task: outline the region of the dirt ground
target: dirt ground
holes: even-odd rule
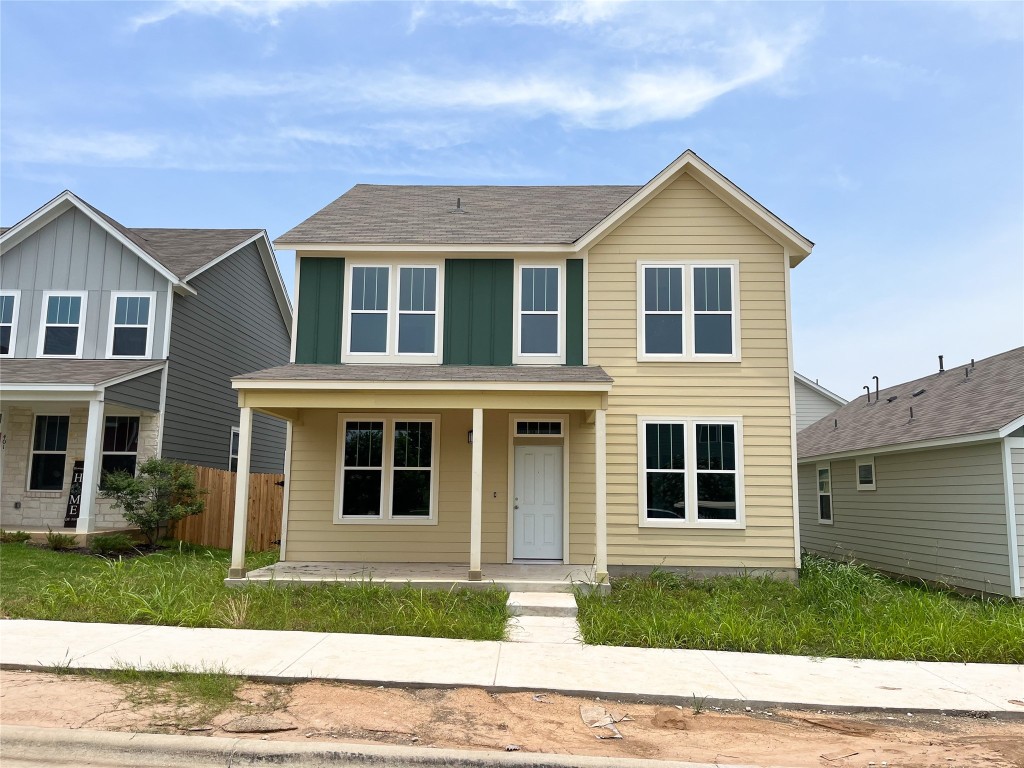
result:
[[[492,693],[477,689],[420,689],[378,688],[320,682],[283,685],[244,683],[236,693],[236,704],[214,713],[198,704],[150,695],[143,701],[132,687],[86,676],[3,670],[0,674],[0,722],[11,724],[121,731],[230,736],[222,727],[241,716],[265,712],[297,729],[249,738],[354,742],[494,750],[516,745],[521,751],[799,767],[808,766],[949,766],[1024,767],[1024,722],[960,716],[859,714],[783,711],[720,711],[644,703],[621,703],[548,694]],[[581,707],[601,707],[616,717],[629,716],[616,726],[623,738],[597,738],[613,734],[607,728],[591,728],[581,720]]]

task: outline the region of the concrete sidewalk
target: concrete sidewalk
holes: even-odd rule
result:
[[[287,681],[321,679],[369,684],[427,687],[475,686],[491,690],[555,691],[578,695],[685,703],[704,696],[708,705],[765,707],[774,706],[854,711],[875,710],[954,712],[977,711],[1024,717],[1024,666],[832,659],[712,651],[648,649],[549,643],[481,642],[410,637],[76,623],[29,620],[0,620],[0,667],[17,668],[109,669],[121,665],[164,670],[175,665],[221,670],[264,680]]]

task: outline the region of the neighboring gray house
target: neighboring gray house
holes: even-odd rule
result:
[[[798,432],[814,423],[847,403],[846,400],[799,373],[794,371],[796,414],[796,428]]]
[[[858,398],[798,434],[800,529],[804,549],[831,557],[855,559],[886,572],[946,584],[964,590],[1020,597],[1024,560],[1024,346]]]
[[[74,527],[80,533],[125,525],[120,513],[95,496],[104,471],[135,468],[144,459],[157,455],[225,470],[232,469],[237,453],[239,410],[230,380],[233,376],[289,361],[291,307],[264,230],[128,229],[67,191],[10,228],[0,231],[0,524],[9,529]],[[262,414],[254,422],[252,472],[282,472],[285,446],[285,424]]]

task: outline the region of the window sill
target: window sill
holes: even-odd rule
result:
[[[363,518],[351,517],[345,517],[341,518],[335,517],[333,523],[337,525],[360,525],[383,526],[424,526],[437,525],[439,520],[435,517],[429,518],[379,518],[367,517]]]
[[[746,528],[745,521],[740,520],[732,521],[701,521],[697,522],[691,521],[659,520],[640,519],[639,528],[652,528],[698,530],[706,529],[715,530],[742,530]]]
[[[818,522],[821,525],[833,525],[834,520],[827,520],[819,519]]]
[[[29,490],[24,493],[24,498],[59,498],[64,495],[64,490],[55,491]]]
[[[728,363],[738,363],[742,362],[741,356],[737,355],[650,355],[644,354],[637,356],[637,362],[666,363],[705,363],[709,362]]]

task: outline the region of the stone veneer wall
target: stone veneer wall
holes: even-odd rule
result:
[[[26,491],[34,418],[36,414],[61,414],[61,409],[41,407],[37,409],[11,405],[4,409],[2,424],[3,441],[2,474],[0,481],[0,526],[8,530],[51,527],[55,530],[62,530],[74,462],[83,459],[88,413],[88,407],[75,407],[62,412],[70,414],[67,457],[65,469],[65,486],[60,492]],[[157,454],[159,414],[143,413],[140,417],[139,463]],[[95,530],[128,527],[119,510],[112,509],[110,500],[97,499]],[[15,509],[15,502],[20,502],[21,508]]]

